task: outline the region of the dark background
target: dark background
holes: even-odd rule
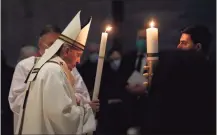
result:
[[[105,24],[110,23],[113,17],[112,10],[112,0],[2,0],[2,49],[6,56],[8,65],[15,66],[19,53],[21,47],[28,44],[37,46],[37,40],[40,32],[44,25],[49,24],[58,24],[63,30],[78,11],[82,9],[82,19],[86,19],[89,15],[93,17],[93,19],[88,39],[88,43],[100,43],[101,32],[104,31]],[[213,35],[214,39],[212,45],[212,50],[215,51],[216,23],[216,0],[125,0],[124,3],[123,18],[122,22],[119,26],[119,35],[121,38],[121,42],[125,51],[135,48],[135,43],[137,31],[143,27],[152,18],[157,20],[159,31],[159,44],[160,50],[169,49],[173,49],[177,46],[180,36],[179,30],[185,26],[191,24],[204,24],[209,28]],[[114,32],[109,35],[108,48],[110,48],[113,42],[112,42],[114,35]],[[121,10],[117,12],[121,13]]]

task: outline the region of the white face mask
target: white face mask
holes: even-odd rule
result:
[[[120,66],[121,62],[121,59],[116,59],[118,60],[113,60],[111,63],[111,68],[115,70],[118,70]]]
[[[92,62],[96,62],[98,59],[98,54],[96,53],[94,53],[89,56],[89,60]]]

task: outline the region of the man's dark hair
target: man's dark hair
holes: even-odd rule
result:
[[[57,33],[61,33],[61,30],[58,26],[54,25],[46,25],[43,29],[40,34],[40,37],[48,33],[53,32]]]
[[[190,35],[192,40],[194,44],[199,43],[202,45],[202,50],[205,54],[206,53],[208,52],[212,37],[212,36],[208,28],[202,25],[191,25],[193,26],[189,26],[185,28],[181,31],[182,35],[184,32],[184,34],[188,34]]]

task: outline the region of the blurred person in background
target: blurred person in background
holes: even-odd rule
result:
[[[35,56],[36,55],[38,51],[37,48],[31,45],[26,45],[28,46],[24,46],[21,48],[19,56],[18,61],[19,62],[24,59],[28,58],[32,56]]]
[[[125,134],[126,122],[127,122],[125,118],[126,118],[123,106],[123,90],[121,87],[121,75],[119,69],[121,63],[122,55],[122,49],[120,45],[118,44],[114,44],[110,51],[109,51],[107,56],[108,59],[104,62],[104,66],[102,79],[101,83],[99,97],[100,103],[100,107],[97,117],[98,115],[98,122],[97,133],[100,134],[115,134],[113,135]]]
[[[112,70],[118,72],[119,70],[119,69],[121,62],[123,52],[122,54],[122,49],[119,44],[118,46],[117,44],[117,47],[115,46],[112,48],[111,49],[108,53],[108,60],[110,64],[110,66]]]
[[[144,108],[148,105],[144,104],[146,102],[141,102],[141,99],[146,101],[147,96],[144,84],[130,84],[127,82],[130,77],[134,72],[139,72],[142,76],[143,74],[144,73],[148,71],[144,70],[144,66],[147,64],[146,59],[146,53],[147,51],[145,30],[139,30],[137,34],[136,40],[135,42],[136,50],[131,51],[123,55],[121,65],[119,70],[121,75],[121,81],[122,89],[124,89],[124,94],[123,101],[124,99],[125,112],[127,116],[126,119],[128,120],[126,123],[127,127],[126,131],[132,132],[136,132],[139,130],[139,126],[141,123],[140,115],[145,115],[146,111]],[[145,98],[140,98],[143,97]]]
[[[9,96],[9,100],[10,106],[13,112],[15,113],[19,113],[20,106],[22,103],[24,98],[22,94],[25,88],[26,84],[24,83],[27,76],[30,71],[35,63],[36,63],[36,56],[39,57],[44,53],[45,49],[51,46],[58,37],[60,33],[61,32],[59,28],[54,26],[48,25],[47,24],[40,34],[40,37],[38,43],[39,49],[35,56],[29,57],[20,61],[16,66],[12,81],[11,88]]]
[[[41,30],[40,37],[38,43],[39,50],[38,51],[35,55],[19,61],[15,68],[15,72],[14,72],[12,81],[10,91],[8,98],[11,110],[14,112],[14,128],[16,128],[18,117],[20,110],[20,108],[23,103],[25,94],[24,92],[26,85],[26,83],[24,83],[29,73],[33,66],[37,61],[37,58],[41,56],[47,48],[51,46],[58,37],[61,31],[58,27],[50,25],[46,25],[42,31]]]

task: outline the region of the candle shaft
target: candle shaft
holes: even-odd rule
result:
[[[104,59],[100,58],[98,60],[97,71],[95,79],[94,89],[92,101],[93,100],[99,99],[98,98],[100,88],[101,80],[102,71],[104,62]]]
[[[101,38],[100,49],[99,56],[98,60],[97,69],[95,80],[93,95],[93,98],[91,99],[95,100],[98,99],[99,92],[100,88],[101,80],[102,73],[104,60],[106,45],[107,41],[108,33],[103,32]]]
[[[100,57],[104,57],[105,55],[106,45],[108,34],[109,33],[103,32],[101,37],[100,48],[99,55]]]
[[[147,53],[158,53],[158,29],[156,28],[149,28],[146,30],[147,38]]]

